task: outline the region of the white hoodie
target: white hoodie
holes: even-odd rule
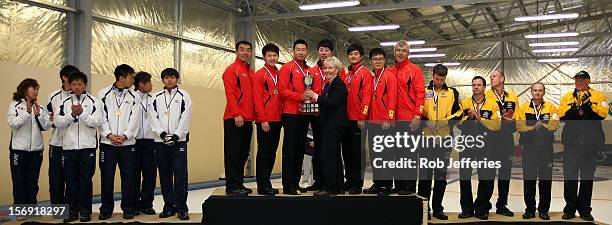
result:
[[[53,113],[55,118],[59,115],[59,109],[62,102],[65,98],[69,97],[71,91],[65,91],[61,88],[50,93],[47,99],[47,104],[46,108],[48,112]],[[54,124],[52,124],[53,129],[49,144],[53,146],[59,147],[62,146],[62,136],[61,129],[56,128]]]
[[[139,91],[135,92],[140,96],[141,101],[140,102],[141,111],[140,112],[140,117],[142,122],[140,124],[140,128],[136,137],[136,139],[154,139],[154,134],[151,128],[149,110],[149,105],[150,107],[153,101],[153,97],[150,93],[146,93],[146,94]]]
[[[106,137],[110,134],[123,135],[128,138],[119,146],[127,146],[135,144],[135,138],[138,132],[141,121],[140,113],[141,109],[140,102],[140,96],[132,90],[128,89],[118,89],[116,86],[112,85],[103,89],[98,92],[98,97],[103,105],[102,116],[102,123],[100,131],[100,137],[101,143],[113,145],[111,140]]]
[[[180,142],[188,141],[188,137],[191,119],[191,97],[187,92],[177,87],[171,90],[164,89],[154,94],[153,100],[149,109],[151,128],[155,134],[154,138],[155,142],[163,142],[160,136],[164,131],[169,136],[176,134],[178,137]]]
[[[60,106],[59,116],[56,116],[54,123],[56,127],[61,128],[63,133],[62,144],[63,150],[75,150],[97,148],[97,139],[96,130],[102,123],[102,104],[97,98],[86,93],[85,93],[80,96],[80,98],[73,94],[64,100]],[[72,105],[81,103],[83,110],[82,114],[76,117],[72,117]]]
[[[40,151],[44,150],[43,143],[42,131],[49,129],[52,125],[49,119],[48,112],[42,107],[40,107],[40,114],[38,117],[34,116],[34,105],[32,105],[32,114],[27,112],[27,104],[25,99],[21,99],[20,101],[12,101],[8,108],[8,123],[11,128],[11,138],[10,149],[15,150],[30,151],[28,152],[36,151]]]

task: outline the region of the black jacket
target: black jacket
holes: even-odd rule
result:
[[[327,130],[343,128],[348,126],[347,103],[348,90],[344,82],[337,76],[330,82],[330,86],[322,91],[317,100],[320,110],[320,118],[321,128]]]

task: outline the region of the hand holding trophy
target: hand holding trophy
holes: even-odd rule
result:
[[[315,115],[319,113],[319,111],[318,104],[312,102],[310,98],[305,98],[305,99],[301,106],[301,114],[304,115]],[[306,92],[308,92],[312,90],[312,86],[314,82],[314,77],[307,73],[303,78],[304,84],[306,88]]]

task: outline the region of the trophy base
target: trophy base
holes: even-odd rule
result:
[[[319,115],[320,113],[318,104],[314,103],[303,103],[300,109],[300,115]]]

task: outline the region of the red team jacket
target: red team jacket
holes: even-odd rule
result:
[[[396,115],[395,111],[397,102],[397,82],[396,78],[393,73],[391,73],[390,69],[385,67],[384,69],[378,71],[374,71],[372,90],[373,91],[371,107],[369,115],[369,120],[376,121],[391,120],[395,120]]]
[[[265,67],[257,71],[252,79],[252,83],[254,98],[254,104],[256,116],[256,122],[260,123],[265,122],[276,122],[281,121],[281,100],[280,93],[278,89],[278,69],[274,66],[265,64]]]
[[[304,76],[309,70],[308,66],[306,65],[304,61],[300,61],[294,58],[292,61],[288,62],[282,66],[279,72],[279,81],[278,85],[280,94],[283,99],[282,104],[282,113],[291,114],[300,114],[299,108],[303,100],[303,95],[305,91],[305,87],[303,79]],[[313,83],[313,91],[314,89],[314,81]]]
[[[365,67],[361,63],[352,66],[347,76],[343,79],[347,86],[349,92],[347,99],[347,104],[348,120],[366,120],[369,112],[370,105],[372,98],[372,93],[373,89],[372,84],[372,80],[373,74]]]
[[[227,101],[223,119],[232,119],[238,116],[242,116],[245,121],[253,121],[254,117],[253,96],[253,92],[251,84],[251,79],[254,75],[254,71],[247,63],[243,62],[236,58],[235,62],[228,66],[222,77]]]
[[[396,113],[396,120],[411,120],[416,116],[422,116],[424,107],[425,86],[424,77],[420,68],[407,59],[403,61],[395,63],[390,72],[396,76],[398,89]]]

